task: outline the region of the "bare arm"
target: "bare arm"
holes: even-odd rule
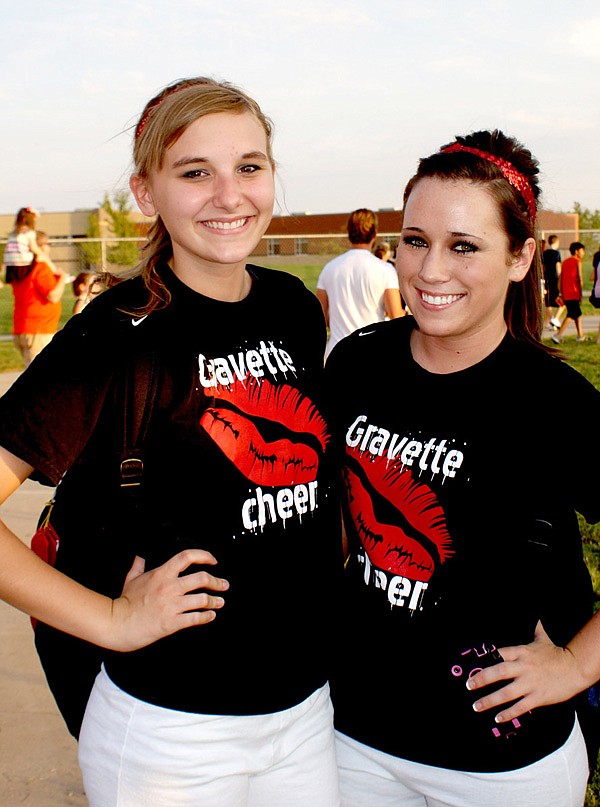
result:
[[[58,281],[56,285],[47,295],[48,302],[55,303],[60,302],[65,289],[67,275],[63,270],[56,267],[55,273],[58,278]]]
[[[4,523],[0,520],[0,598],[17,608],[59,629],[102,646],[121,651],[137,649],[183,628],[212,621],[223,602],[221,597],[193,591],[202,588],[223,593],[228,587],[227,582],[203,571],[179,577],[190,564],[213,565],[217,562],[210,553],[199,550],[185,550],[157,569],[144,574],[144,560],[136,559],[127,577],[121,596],[114,600],[84,587],[39,559]],[[33,468],[0,446],[0,503],[4,502],[32,472]]]
[[[406,313],[402,306],[401,298],[399,290],[395,288],[385,289],[383,298],[384,302],[384,310],[389,319],[393,319],[405,316]]]
[[[37,233],[34,231],[29,231],[29,235],[27,237],[29,244],[29,248],[36,258],[39,259],[43,256],[43,252],[42,248],[38,245],[37,238]]]
[[[496,722],[505,722],[538,707],[562,702],[591,686],[600,679],[600,610],[575,636],[564,648],[553,644],[539,622],[536,630],[534,640],[531,644],[498,649],[505,662],[479,672],[468,680],[468,688],[472,691],[484,686],[512,679],[509,683],[475,703],[475,711],[483,711],[516,700],[516,704],[496,715]]]
[[[329,309],[328,296],[326,292],[322,289],[316,289],[316,295],[320,302],[322,307],[325,320],[327,327],[330,325],[329,320]]]

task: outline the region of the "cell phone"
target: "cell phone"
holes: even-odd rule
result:
[[[451,666],[450,671],[454,679],[459,680],[467,693],[466,684],[468,679],[483,669],[501,663],[504,659],[494,644],[483,643],[479,646],[471,647],[460,653],[457,661]],[[495,711],[491,710],[478,714],[485,719],[492,734],[497,739],[510,739],[515,737],[523,725],[523,716],[504,723],[495,723],[494,719]],[[494,684],[474,692],[472,703],[486,694],[494,690]],[[507,685],[508,681],[504,681],[499,683],[496,688]]]

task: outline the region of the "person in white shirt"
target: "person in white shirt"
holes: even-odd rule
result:
[[[400,296],[397,274],[393,266],[371,254],[377,234],[377,216],[373,211],[362,208],[352,212],[348,218],[347,227],[348,237],[352,245],[351,249],[326,264],[318,278],[316,294],[321,303],[330,332],[326,353],[327,357],[334,346],[343,338],[356,330],[386,318],[393,319],[405,315]]]

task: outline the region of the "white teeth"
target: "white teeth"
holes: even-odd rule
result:
[[[233,221],[204,221],[203,224],[209,228],[213,229],[226,230],[235,229],[244,226],[247,221],[247,218],[243,218]]]
[[[433,295],[422,293],[421,296],[424,302],[436,306],[447,305],[454,302],[462,297],[464,295]]]

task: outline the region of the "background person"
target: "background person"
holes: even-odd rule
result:
[[[17,279],[31,267],[35,258],[42,253],[37,244],[35,228],[39,213],[30,206],[19,210],[16,216],[14,229],[9,235],[5,248],[3,261],[5,266],[5,277],[7,284]]]
[[[572,242],[569,247],[570,255],[563,263],[559,280],[559,289],[566,308],[567,314],[561,326],[556,333],[551,336],[552,341],[557,344],[561,343],[563,334],[571,321],[575,324],[577,334],[576,341],[580,342],[589,340],[584,333],[583,329],[581,303],[583,290],[582,264],[585,253],[585,246],[580,242]]]
[[[88,702],[80,735],[79,758],[90,807],[191,804],[298,807],[337,807],[338,802],[331,705],[327,685],[328,604],[338,552],[327,450],[330,435],[318,407],[326,332],[319,303],[296,277],[247,263],[272,218],[275,185],[270,123],[254,100],[231,84],[198,77],[171,85],[148,103],[136,127],[131,188],[142,213],[155,218],[137,275],[105,291],[69,322],[0,401],[0,492],[2,500],[31,473],[58,486],[52,519],[60,538],[57,571],[42,563],[5,527],[0,530],[0,592],[3,598],[52,626],[108,648]],[[154,358],[157,390],[144,445],[142,498],[133,514],[120,494],[115,459],[121,454],[123,415],[119,394],[131,364]],[[58,671],[69,686],[77,686],[82,671],[62,655]],[[35,640],[55,648],[53,629],[38,623]],[[306,596],[319,591],[318,620],[307,614]],[[281,299],[295,299],[293,308],[281,307]],[[97,506],[91,507],[88,490],[95,490]],[[47,415],[59,404],[59,418]],[[122,579],[131,567],[121,598]]]
[[[80,313],[91,300],[91,289],[97,281],[97,275],[92,272],[80,272],[74,279],[72,283],[75,300],[73,308],[73,315]]]
[[[600,393],[542,343],[542,308],[537,232],[538,164],[526,148],[497,130],[460,137],[421,162],[405,191],[403,226],[396,259],[401,290],[414,317],[377,325],[342,340],[326,364],[330,422],[342,465],[345,522],[348,541],[338,659],[332,680],[343,807],[372,805],[461,807],[581,807],[588,774],[586,747],[571,698],[600,677],[600,614],[592,619],[592,589],[582,553],[577,511],[591,523],[600,521],[599,467],[593,452],[578,458],[577,473],[562,476],[560,485],[548,486],[546,471],[556,449],[538,438],[555,430],[556,411],[599,412]],[[540,398],[551,387],[556,407],[540,407]],[[466,688],[495,681],[497,685],[477,692]],[[548,583],[560,579],[560,594]]]
[[[600,264],[600,249],[598,249],[594,254],[592,258],[592,267],[594,270],[597,269]]]
[[[36,238],[38,253],[36,259],[26,272],[27,267],[20,267],[11,283],[14,299],[13,324],[13,340],[21,355],[26,369],[33,360],[50,342],[58,329],[62,308],[61,300],[67,278],[66,273],[51,261],[48,237],[45,232],[37,231]]]
[[[559,249],[560,243],[558,237],[554,234],[549,236],[548,241],[548,247],[542,252],[543,272],[543,276],[545,288],[544,303],[546,310],[546,326],[556,329],[560,328],[562,323],[561,318],[566,310],[565,306],[556,301],[560,297],[559,284],[559,280],[561,269],[561,255]]]
[[[592,287],[596,297],[600,298],[600,250],[593,254],[592,265],[592,271],[591,275]],[[600,344],[600,322],[599,324],[597,338],[597,343]]]
[[[392,251],[391,246],[389,242],[381,242],[376,244],[373,250],[373,253],[376,257],[385,262],[392,263],[391,259]]]
[[[385,318],[393,319],[404,315],[398,287],[398,280],[395,268],[375,257],[371,252],[377,235],[377,216],[373,211],[364,208],[352,211],[347,222],[347,231],[352,248],[325,265],[318,279],[316,293],[321,303],[326,322],[330,330],[326,356],[340,339],[358,329]]]
[[[381,242],[376,245],[372,253],[381,260],[388,263],[393,266],[395,271],[395,263],[392,257],[392,249],[389,242]],[[404,301],[400,294],[400,299],[402,314],[402,316],[408,313],[406,309]]]

